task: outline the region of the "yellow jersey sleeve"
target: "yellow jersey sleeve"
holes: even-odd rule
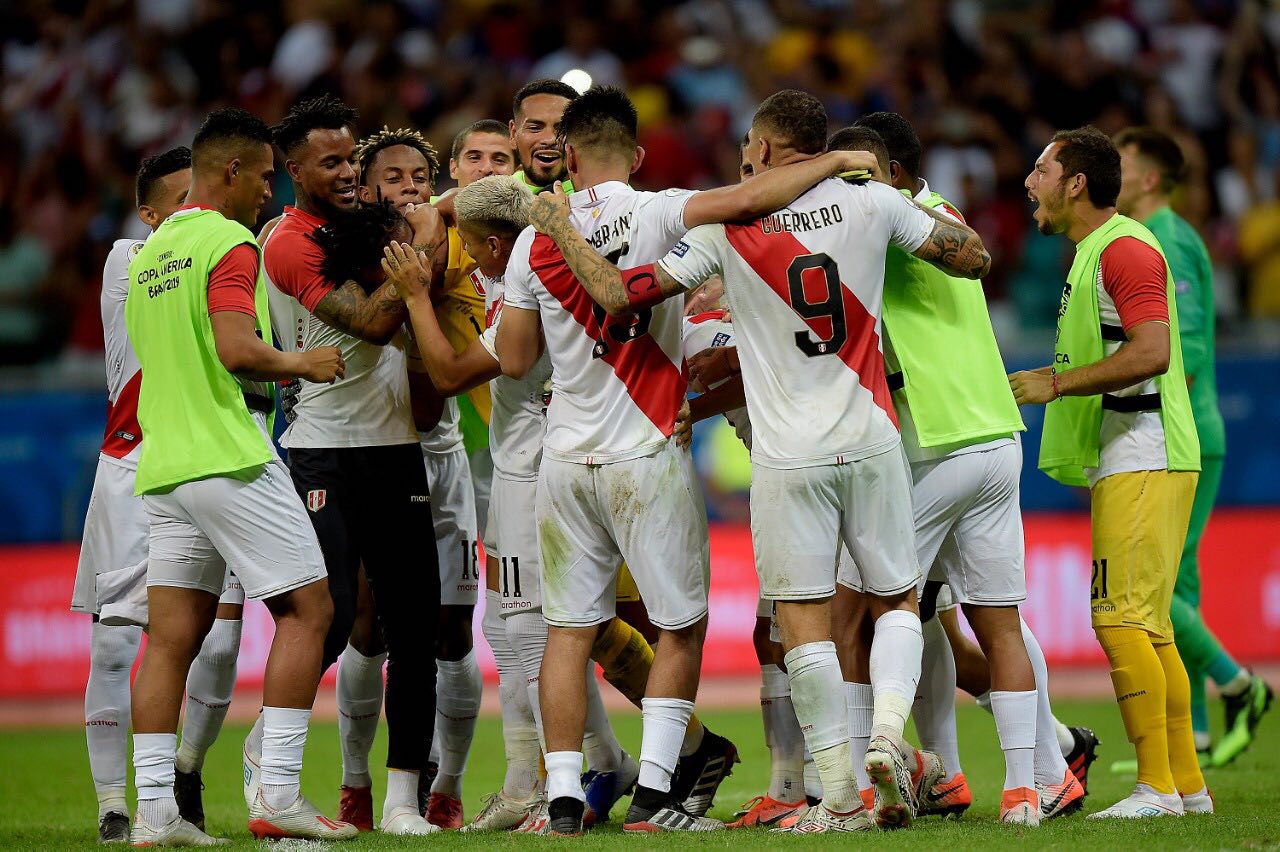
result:
[[[450,227],[448,231],[449,253],[441,303],[437,307],[437,319],[446,338],[457,352],[461,352],[483,333],[485,326],[485,295],[470,275],[478,266],[464,249],[456,227]],[[468,396],[486,425],[490,420],[491,404],[488,385],[484,384],[468,392]]]

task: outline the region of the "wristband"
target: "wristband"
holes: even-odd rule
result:
[[[1052,383],[1052,387],[1055,399],[1061,399],[1061,393],[1058,386],[1058,375],[1055,370],[1051,375]]]
[[[626,293],[629,305],[633,313],[655,306],[666,299],[657,280],[655,264],[650,264],[622,271],[623,287]]]

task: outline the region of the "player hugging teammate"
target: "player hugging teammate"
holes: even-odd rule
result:
[[[515,95],[510,122],[478,121],[454,138],[447,167],[460,189],[435,197],[441,159],[418,131],[386,128],[358,141],[356,111],[331,96],[296,104],[274,130],[240,109],[211,113],[191,144],[142,163],[137,182],[138,215],[154,231],[146,242],[119,241],[103,271],[109,413],[72,607],[95,616],[86,723],[102,841],[155,845],[218,845],[204,830],[201,767],[231,700],[243,597],[263,599],[277,623],[260,716],[244,746],[244,796],[255,836],[342,840],[364,831],[420,836],[450,829],[579,836],[634,790],[623,825],[631,833],[723,830],[707,813],[738,752],[694,714],[711,579],[706,510],[686,447],[691,423],[724,412],[752,451],[752,534],[762,598],[756,633],[772,782],[730,825],[799,834],[906,828],[918,816],[961,814],[973,801],[957,752],[953,694],[959,684],[992,713],[1006,767],[999,819],[1026,827],[1082,809],[1097,737],[1053,718],[1043,652],[1017,609],[1026,596],[1019,497],[1021,404],[1048,405],[1039,466],[1059,481],[1091,487],[1094,536],[1093,618],[1137,759],[1135,793],[1094,817],[1143,817],[1213,810],[1196,755],[1205,674],[1216,678],[1228,703],[1228,732],[1208,760],[1225,764],[1248,745],[1272,693],[1223,653],[1196,613],[1195,545],[1212,502],[1223,443],[1214,440],[1211,303],[1200,250],[1165,203],[1181,161],[1158,134],[1131,130],[1114,144],[1091,127],[1057,134],[1026,183],[1041,230],[1076,243],[1053,366],[1006,377],[979,283],[992,262],[979,237],[920,176],[921,143],[901,115],[877,112],[830,137],[822,103],[801,91],[781,91],[762,103],[742,144],[743,182],[711,191],[636,192],[629,181],[642,162],[635,108],[622,90],[536,80]],[[486,554],[483,632],[497,659],[507,765],[503,785],[465,828],[461,785],[481,696],[470,628],[480,580],[478,539]],[[319,676],[335,661],[343,760],[339,819],[324,817],[299,792],[302,752]],[[603,709],[595,665],[644,717],[638,758],[623,750]],[[131,834],[123,790],[129,671],[142,628],[151,633],[131,699],[137,806]],[[375,824],[368,758],[385,700],[389,748],[385,803]],[[275,143],[297,200],[253,238],[274,170]],[[271,440],[277,382],[286,389],[288,469]],[[1172,280],[1200,276],[1181,325]],[[963,375],[946,362],[960,348],[971,354]],[[977,646],[959,633],[957,609],[971,622]],[[903,739],[913,714],[922,748]],[[1119,547],[1138,528],[1143,547]]]

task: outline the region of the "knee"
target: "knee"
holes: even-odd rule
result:
[[[377,619],[373,612],[361,609],[354,618],[349,637],[349,644],[362,655],[366,657],[376,656],[384,652],[385,648]]]
[[[91,659],[94,670],[105,673],[128,672],[136,659],[140,641],[140,629],[135,627],[110,627],[95,623],[91,645]]]
[[[703,617],[693,624],[685,627],[673,630],[662,629],[658,644],[659,648],[669,647],[672,643],[684,649],[700,649],[705,639],[707,624],[707,615]]]
[[[438,632],[436,642],[436,654],[438,659],[453,661],[462,660],[473,648],[472,627],[473,608],[469,606],[441,606]]]

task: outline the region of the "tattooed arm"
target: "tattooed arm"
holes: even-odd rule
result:
[[[950,274],[960,277],[974,279],[985,277],[990,270],[991,258],[981,239],[973,229],[954,219],[943,215],[932,209],[916,204],[919,208],[935,220],[932,232],[913,254]]]
[[[315,306],[313,313],[330,326],[365,341],[379,345],[384,345],[391,341],[396,331],[405,323],[407,315],[404,303],[391,283],[385,283],[368,296],[356,281],[347,281],[333,287]]]

